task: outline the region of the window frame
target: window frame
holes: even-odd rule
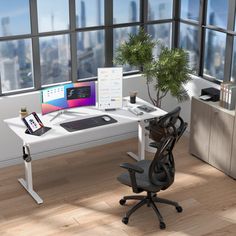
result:
[[[198,33],[199,41],[199,46],[198,44],[199,52],[199,56],[197,76],[212,82],[219,84],[224,81],[225,82],[230,81],[231,77],[232,56],[233,48],[234,36],[236,36],[236,31],[234,31],[236,7],[236,0],[228,0],[228,11],[227,24],[227,28],[225,29],[212,25],[206,24],[207,12],[207,6],[208,0],[200,0],[199,22],[194,21],[192,20],[177,18],[178,26],[182,23],[195,26],[199,28],[199,35]],[[204,74],[205,43],[206,33],[207,28],[208,29],[226,34],[225,54],[224,71],[224,80],[222,81],[208,75]],[[176,0],[178,5],[180,11],[181,9],[181,0]],[[177,41],[179,41],[180,36],[178,33]],[[177,46],[178,48],[178,43]]]
[[[18,35],[12,36],[0,37],[0,41],[4,41],[18,39],[30,39],[32,44],[32,54],[33,84],[33,88],[26,88],[13,91],[2,92],[1,81],[0,82],[0,96],[10,95],[23,93],[28,92],[36,91],[42,89],[42,88],[52,86],[50,85],[42,85],[41,76],[40,53],[40,48],[39,41],[40,37],[60,35],[67,34],[69,35],[71,59],[71,77],[69,80],[62,83],[53,83],[53,85],[61,84],[71,82],[73,82],[97,80],[97,77],[92,77],[81,79],[77,79],[77,32],[84,32],[96,30],[104,30],[105,34],[104,42],[105,56],[105,67],[113,67],[113,58],[114,54],[113,49],[113,29],[134,26],[142,27],[146,30],[148,25],[154,24],[170,23],[172,24],[171,41],[171,47],[175,47],[175,41],[176,35],[174,30],[172,30],[176,28],[175,20],[174,18],[176,14],[175,4],[175,0],[173,0],[172,18],[169,19],[155,20],[148,21],[148,0],[139,0],[140,7],[139,18],[138,22],[123,23],[113,24],[113,0],[104,0],[104,25],[95,26],[89,27],[78,28],[76,25],[76,0],[69,0],[69,29],[57,31],[38,32],[38,23],[37,0],[29,0],[30,19],[31,33],[29,34]],[[124,75],[129,75],[136,74],[140,73],[140,71],[133,71],[125,72]]]
[[[105,34],[104,42],[105,56],[105,67],[113,67],[113,58],[114,54],[113,49],[113,29],[134,26],[142,27],[146,30],[149,25],[155,25],[165,23],[169,23],[172,25],[171,38],[171,48],[176,48],[179,46],[180,34],[180,24],[190,25],[198,28],[198,39],[199,56],[197,64],[197,76],[215,83],[220,84],[222,81],[204,74],[204,63],[206,30],[208,29],[226,34],[225,60],[224,67],[224,81],[231,81],[233,57],[234,42],[236,35],[235,23],[236,21],[236,0],[229,0],[228,8],[227,28],[225,29],[212,25],[206,24],[207,12],[207,6],[208,0],[200,0],[199,21],[188,19],[181,19],[181,0],[172,0],[172,18],[168,19],[154,20],[148,20],[148,0],[139,0],[140,7],[139,18],[138,22],[122,23],[113,24],[113,0],[104,0],[104,25],[79,28],[76,25],[76,0],[68,0],[69,4],[69,29],[65,30],[49,32],[38,32],[37,0],[28,0],[29,4],[30,16],[31,33],[27,34],[8,36],[4,36],[0,37],[0,41],[4,41],[24,39],[30,39],[32,44],[32,52],[33,84],[34,88],[26,88],[2,93],[1,79],[0,82],[0,96],[36,91],[51,85],[42,85],[41,82],[40,47],[39,42],[40,37],[68,34],[69,35],[71,59],[71,77],[69,80],[62,83],[54,83],[53,85],[71,82],[87,81],[92,80],[97,80],[97,77],[92,77],[80,79],[77,78],[77,33],[98,30],[104,30]],[[138,74],[141,71],[133,71],[125,72],[124,75]]]

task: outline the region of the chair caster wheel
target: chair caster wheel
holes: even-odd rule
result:
[[[164,222],[160,222],[160,229],[165,229],[166,227],[165,223]]]
[[[124,199],[122,199],[119,201],[120,205],[124,205],[126,202],[126,200]]]
[[[128,224],[129,218],[128,217],[124,217],[123,216],[122,221],[124,224]]]
[[[183,211],[183,208],[181,206],[177,206],[176,209],[178,213],[179,211],[179,213]]]

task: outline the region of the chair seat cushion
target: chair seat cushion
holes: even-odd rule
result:
[[[145,171],[141,174],[137,173],[135,173],[136,177],[136,180],[138,188],[141,190],[152,192],[157,192],[161,190],[162,186],[158,186],[153,184],[149,181],[149,168],[150,166],[152,161],[148,160],[143,160],[136,163],[134,164],[142,168]],[[129,172],[124,172],[126,173],[123,173],[117,178],[121,183],[131,187],[131,182]]]

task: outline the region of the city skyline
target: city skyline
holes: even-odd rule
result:
[[[31,37],[26,39],[17,39],[2,41],[0,43],[0,61],[2,89],[4,91],[26,88],[34,86],[33,75],[33,61]],[[48,36],[39,36],[39,45],[41,76],[41,81],[43,85],[70,80],[71,72],[71,62],[70,33],[65,34]],[[97,75],[97,68],[105,66],[105,31],[102,27],[101,30],[85,31],[77,32],[77,73],[78,79],[89,77],[93,77]],[[29,5],[27,0],[11,0],[17,3],[13,6],[7,1],[0,0],[2,3],[0,11],[0,37],[15,36],[19,34],[31,34]],[[51,32],[61,30],[69,30],[69,9],[68,0],[58,0],[57,6],[54,1],[38,0],[37,8],[38,10],[38,28],[39,32]],[[221,78],[223,74],[221,73],[224,63],[225,44],[224,40],[220,35],[224,33],[216,34],[211,30],[207,30],[205,41],[205,57],[204,72]],[[76,28],[80,27],[84,28],[94,26],[104,26],[104,0],[75,0],[76,6]],[[139,0],[113,0],[113,23],[116,24],[134,22],[139,22],[140,16],[140,4]],[[215,25],[221,27],[226,27],[227,23],[227,15],[228,5],[226,0],[223,4],[221,0],[208,0],[207,24]],[[181,23],[180,32],[180,45],[186,48],[189,52],[192,67],[196,67],[198,58],[198,49],[195,40],[198,32],[189,26],[185,28]],[[170,19],[172,16],[172,0],[149,0],[148,15],[148,20],[165,19]],[[164,23],[162,24],[152,24],[148,25],[147,29],[154,39],[159,40],[164,46],[171,47],[171,23]],[[130,27],[116,28],[113,29],[114,43],[113,52],[123,42],[128,39],[129,34],[136,34],[138,31],[138,26],[128,26]],[[199,0],[182,0],[182,17],[198,21],[199,7]],[[156,58],[159,54],[159,49],[156,47],[153,53]],[[132,67],[128,65],[124,65],[124,71],[128,70]],[[236,64],[236,52],[233,55],[233,63]],[[182,29],[185,34],[182,38],[181,34]],[[217,60],[213,58],[217,55]]]
[[[42,0],[38,2],[39,28],[39,32],[47,32],[54,28],[54,30],[59,29],[63,30],[69,28],[69,9],[68,0],[56,0],[60,3],[55,5],[53,1]],[[26,34],[30,34],[30,17],[28,0],[14,0],[14,9],[11,4],[7,1],[1,0],[1,6],[0,10],[1,22],[4,18],[9,17],[11,23],[9,26],[11,34],[10,35]],[[76,0],[76,6],[77,16],[79,11],[81,2],[87,2],[88,7],[85,10],[85,15],[89,16],[86,20],[88,26],[100,25],[104,25],[104,1],[100,0]],[[223,26],[223,29],[227,24],[227,17],[228,6],[227,1],[217,0],[210,0],[208,3],[209,12],[208,17],[208,22],[211,12],[217,12],[214,24],[218,26]],[[125,22],[130,19],[129,15],[130,15],[129,9],[127,9],[126,4],[120,4],[120,0],[114,0],[114,10],[113,12],[114,16],[117,16],[122,19],[122,18],[126,19]],[[181,15],[192,15],[193,9],[197,9],[199,0],[185,0],[182,6],[182,10],[187,13]],[[169,7],[173,6],[172,5],[170,0],[154,1],[156,0],[149,0],[149,5],[151,5],[153,9],[158,9],[163,2]],[[139,0],[130,0],[129,3],[135,4],[136,10],[139,14]],[[97,9],[99,9],[100,15],[100,20],[94,23],[94,20],[92,16],[97,15]],[[0,34],[0,36],[7,36],[3,34],[3,28],[1,23]],[[92,3],[97,3],[96,7],[90,7]],[[54,26],[51,25],[52,17],[54,20]],[[44,25],[44,30],[40,30],[41,26],[39,25]],[[154,15],[152,12],[148,15]],[[191,7],[187,7],[189,3]],[[117,21],[115,17],[114,17],[114,21]],[[124,21],[120,20],[119,23]],[[123,1],[127,2],[127,0],[123,0]],[[66,24],[64,23],[66,18]],[[161,17],[159,13],[159,18]],[[96,2],[100,2],[99,4]]]

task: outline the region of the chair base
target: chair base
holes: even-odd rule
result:
[[[127,196],[123,197],[120,201],[120,204],[123,205],[126,203],[126,200],[139,200],[139,202],[130,209],[129,210],[125,215],[122,220],[122,221],[124,224],[128,224],[129,218],[134,212],[144,205],[145,205],[146,203],[149,208],[151,206],[156,214],[159,220],[160,225],[160,229],[165,229],[166,227],[162,216],[160,212],[156,206],[155,203],[161,203],[170,205],[174,206],[179,213],[183,211],[182,207],[176,202],[170,200],[157,197],[157,195],[150,192],[149,193],[148,191],[146,196],[138,195]]]

